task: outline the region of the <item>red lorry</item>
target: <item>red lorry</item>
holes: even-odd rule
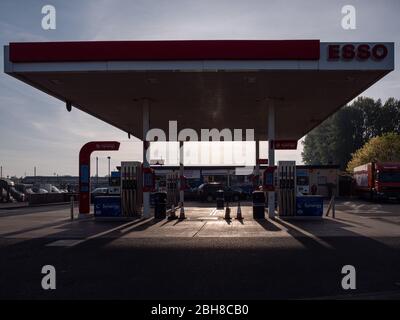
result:
[[[356,191],[360,196],[366,197],[372,200],[381,200],[385,199],[390,200],[400,200],[400,163],[382,162],[371,162],[354,168],[353,173]]]

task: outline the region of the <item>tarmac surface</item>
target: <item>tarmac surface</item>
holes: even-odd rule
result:
[[[186,220],[171,220],[138,219],[131,221],[96,221],[92,218],[70,220],[70,208],[64,205],[55,206],[0,209],[0,299],[233,299],[237,300],[254,299],[375,299],[400,299],[400,204],[379,204],[354,200],[337,202],[335,219],[328,217],[316,220],[291,220],[275,219],[253,220],[251,207],[248,202],[241,205],[244,220],[236,220],[236,203],[231,209],[232,220],[224,220],[225,210],[216,210],[213,205],[186,203]],[[57,273],[57,290],[43,290],[41,286],[42,277],[41,270],[44,265],[53,265]],[[342,277],[341,270],[344,265],[353,265],[356,269],[357,290],[344,290],[341,285]]]

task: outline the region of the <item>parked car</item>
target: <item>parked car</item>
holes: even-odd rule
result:
[[[10,189],[10,193],[11,195],[16,201],[20,202],[24,202],[25,200],[25,194],[21,192],[17,191],[15,187],[11,187]]]
[[[102,187],[104,188],[95,188],[91,193],[91,202],[94,202],[94,198],[98,196],[105,196],[109,194],[108,189],[107,187]]]
[[[233,201],[237,201],[241,199],[244,199],[244,194],[239,188],[233,187],[234,188],[224,186],[223,184],[215,182],[211,183],[205,183],[199,186],[198,191],[198,196],[201,201],[206,201],[210,202],[216,200],[217,192],[219,190],[223,190],[224,192],[224,196],[225,200]]]
[[[97,188],[92,191],[91,194],[91,201],[94,202],[94,198],[98,196],[105,196],[110,195],[115,196],[120,195],[121,191],[120,192],[120,187],[100,187],[102,188]]]
[[[185,190],[184,193],[185,200],[197,200],[198,194],[198,187],[192,187]]]
[[[250,199],[252,197],[252,193],[254,189],[253,185],[241,185],[236,187],[239,188],[243,194],[245,199]]]

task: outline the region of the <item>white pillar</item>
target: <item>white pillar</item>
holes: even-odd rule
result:
[[[268,100],[269,105],[268,106],[268,140],[269,144],[268,157],[268,166],[273,167],[275,164],[275,150],[273,144],[271,146],[271,141],[275,140],[275,108],[274,103],[272,100]],[[269,218],[271,218],[275,217],[275,191],[269,191],[268,194],[268,212]]]
[[[180,157],[179,156],[180,165],[179,169],[180,183],[180,206],[181,206],[180,210],[180,214],[184,214],[184,192],[182,182],[183,182],[184,172],[184,150],[183,145],[184,145],[183,141],[179,141]]]
[[[149,108],[150,110],[149,100],[144,98],[142,106],[143,122],[143,168],[149,168],[149,159],[147,159],[147,151],[150,142],[146,141],[147,132],[149,131],[150,121]],[[150,205],[150,192],[143,192],[143,217],[146,218],[150,218],[151,214]]]
[[[258,187],[260,183],[260,170],[259,157],[260,159],[259,152],[259,142],[257,139],[255,142],[255,147],[256,155],[255,153],[256,163],[254,173],[254,174],[256,177],[256,187]]]

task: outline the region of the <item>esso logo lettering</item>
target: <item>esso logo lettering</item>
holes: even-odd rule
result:
[[[328,60],[337,60],[341,59],[346,60],[351,60],[355,59],[360,60],[366,60],[370,58],[374,60],[382,60],[388,55],[388,50],[386,46],[382,44],[377,44],[371,47],[370,45],[366,44],[361,44],[356,46],[352,44],[347,44],[343,45],[328,45]]]

